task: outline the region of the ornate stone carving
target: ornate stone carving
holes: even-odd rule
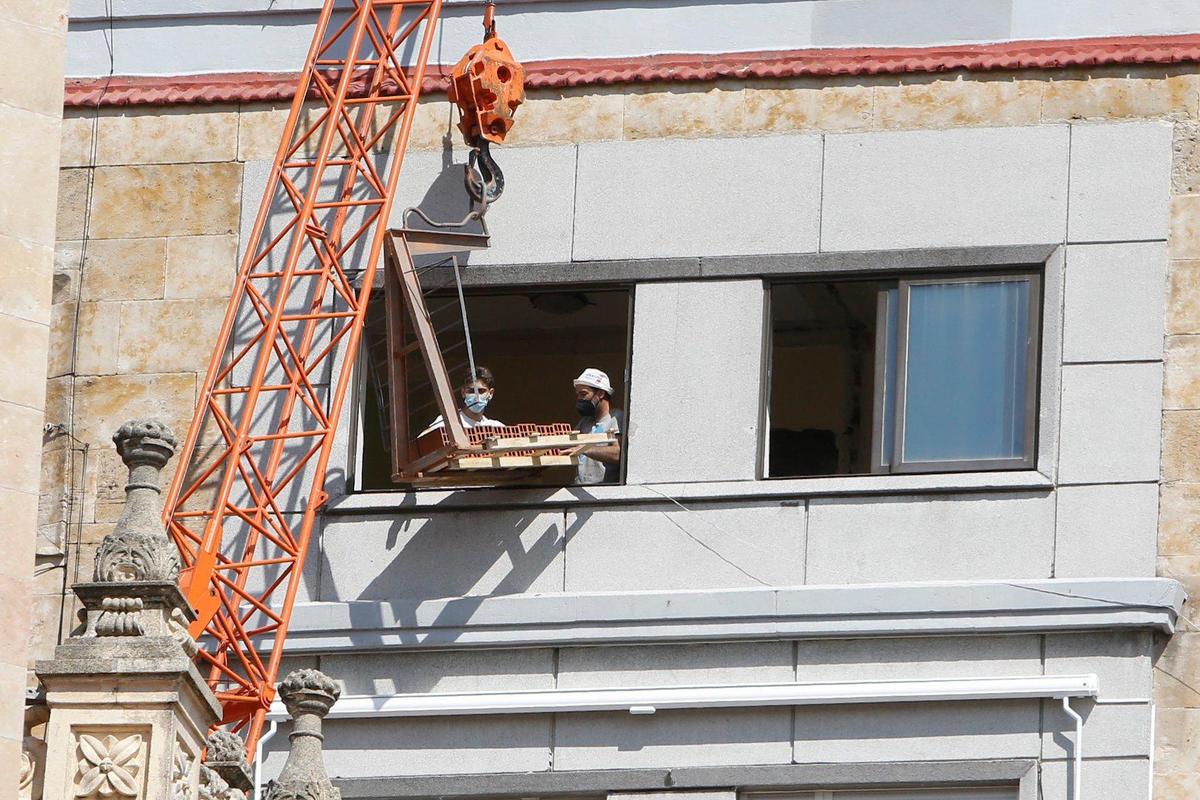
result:
[[[75,584],[73,588],[87,610],[87,629],[84,637],[140,637],[172,639],[180,645],[189,658],[196,656],[196,645],[187,631],[194,614],[177,584],[180,564],[177,550],[162,525],[159,492],[160,471],[174,452],[176,438],[164,424],[154,421],[137,421],[123,424],[113,438],[120,456],[129,470],[126,504],[113,530],[102,540],[96,555],[93,582]]]
[[[27,750],[22,749],[20,758],[18,778],[18,784],[19,796],[22,798],[27,798],[31,796],[37,765],[31,753]]]
[[[171,609],[167,622],[167,626],[171,635],[181,646],[190,659],[195,657],[198,651],[198,645],[189,632],[189,620],[181,608],[177,607]]]
[[[332,785],[324,768],[322,750],[322,720],[340,695],[340,689],[335,682],[317,670],[304,669],[291,672],[279,686],[280,696],[293,720],[293,731],[290,735],[291,750],[278,778],[269,785],[266,794],[267,800],[341,800],[340,791]]]
[[[303,713],[315,715],[317,724],[315,731],[320,732],[320,722],[340,696],[340,688],[335,681],[316,669],[301,669],[290,672],[279,686],[279,694],[289,714],[294,718]],[[292,739],[297,736],[293,732]]]
[[[218,730],[211,733],[206,740],[206,762],[239,762],[244,760],[244,752],[245,744],[242,739],[235,734],[225,730]]]
[[[96,636],[143,636],[145,631],[141,621],[141,613],[144,607],[144,600],[139,597],[107,597],[102,599],[102,610],[97,620]]]
[[[172,800],[193,800],[191,781],[192,768],[195,760],[183,745],[182,741],[177,740],[173,757],[172,765],[171,788]]]
[[[77,741],[78,750],[81,757],[78,764],[74,795],[79,798],[120,796],[137,798],[140,793],[140,775],[142,765],[139,759],[142,747],[142,736],[136,733],[120,739],[110,734],[101,738],[87,734],[79,734]]]
[[[155,581],[176,581],[180,566],[177,550],[168,538],[160,520],[159,495],[160,472],[175,451],[177,440],[166,424],[152,420],[125,422],[113,437],[121,458],[129,470],[129,480],[126,486],[127,499],[122,514],[111,533],[104,537],[96,553],[94,580],[101,582]]]
[[[228,784],[217,771],[206,765],[200,765],[199,796],[200,800],[245,800],[246,795],[243,791]]]
[[[47,752],[45,740],[31,735],[24,735],[18,773],[18,800],[40,800],[44,792],[44,772]],[[30,714],[27,707],[26,718],[26,726],[28,730],[31,717],[41,724],[40,714]]]
[[[209,735],[206,742],[205,766],[210,768],[234,789],[249,790],[253,787],[252,774],[245,757],[245,743],[238,735],[223,730],[216,730]]]
[[[223,800],[229,788],[228,784],[213,770],[202,764],[200,773],[199,788],[199,794],[200,800]]]

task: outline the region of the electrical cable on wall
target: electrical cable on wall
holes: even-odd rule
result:
[[[76,472],[75,455],[81,448],[68,447],[66,486],[68,493],[67,518],[65,523],[63,576],[56,643],[63,642],[63,624],[66,613],[71,558],[72,546],[75,551],[73,582],[78,582],[82,545],[85,504],[79,494],[86,493],[87,462],[90,445],[74,436],[80,330],[79,326],[82,307],[82,292],[87,262],[87,255],[90,239],[92,207],[98,149],[98,129],[100,110],[115,74],[115,47],[114,14],[112,0],[105,0],[106,28],[104,39],[108,57],[108,72],[95,102],[91,123],[88,160],[84,167],[87,177],[84,200],[83,219],[74,301],[69,368],[67,373],[69,381],[68,404],[65,423],[51,424],[46,427],[47,434],[57,429],[82,447],[83,462],[78,483],[75,479]],[[77,505],[79,515],[75,525],[75,540],[71,541],[71,524]]]
[[[676,499],[649,485],[642,486],[663,497],[677,506],[684,511],[697,516],[708,525],[724,535],[751,549],[773,558],[775,557],[748,541],[722,528],[691,509],[685,506]],[[754,575],[719,552],[693,534],[673,519],[665,512],[660,512],[677,528],[687,536],[717,557],[751,579],[764,586],[771,586],[772,584]]]

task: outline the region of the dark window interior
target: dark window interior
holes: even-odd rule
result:
[[[572,380],[587,366],[607,371],[615,387],[614,407],[626,411],[631,292],[627,289],[572,289],[548,291],[492,291],[466,294],[465,302],[476,364],[488,367],[496,377],[495,397],[483,413],[506,424],[578,422]],[[362,436],[361,489],[368,490],[392,489],[386,407],[390,400],[387,378],[386,322],[382,291],[372,301],[364,341],[365,380],[362,395]],[[408,379],[408,392],[411,406],[410,431],[422,431],[438,414],[426,371],[418,358],[411,358]],[[452,326],[439,340],[452,380],[456,387],[469,371],[461,327]],[[457,306],[456,294],[432,295],[428,300],[431,310],[441,305]]]
[[[877,304],[880,291],[895,285],[895,281],[843,280],[774,285],[771,289],[772,331],[768,475],[772,477],[858,474],[871,472]]]

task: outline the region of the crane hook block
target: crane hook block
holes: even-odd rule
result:
[[[524,69],[513,57],[507,45],[499,37],[491,36],[482,43],[471,48],[453,68],[448,92],[449,98],[460,110],[459,128],[467,145],[475,149],[484,142],[502,143],[513,124],[515,111],[524,100]]]

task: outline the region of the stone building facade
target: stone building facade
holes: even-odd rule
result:
[[[23,694],[30,657],[29,632],[35,619],[28,601],[36,587],[62,572],[34,568],[40,480],[39,469],[45,395],[44,364],[50,336],[52,279],[55,247],[54,213],[59,156],[57,143],[61,126],[66,32],[66,2],[13,2],[0,3],[0,41],[11,62],[5,79],[0,84],[0,166],[7,188],[0,202],[0,262],[7,285],[0,301],[0,335],[6,343],[0,367],[0,515],[5,519],[7,552],[0,567],[0,604],[7,610],[0,638],[0,688],[6,701],[0,705],[0,796],[13,797],[30,776],[23,752]]]
[[[632,53],[569,33],[605,19],[618,31],[647,30],[636,4],[603,13],[591,3],[515,3],[500,31],[523,60],[630,58],[664,52],[757,53],[710,79],[613,78],[603,69],[530,93],[502,159],[509,189],[489,217],[495,245],[466,272],[474,289],[626,291],[632,306],[621,387],[630,414],[622,485],[588,488],[365,491],[359,407],[349,409],[315,548],[294,624],[291,666],[315,666],[344,682],[344,697],[834,682],[1097,675],[1100,703],[1083,698],[1083,782],[1071,763],[1079,748],[1072,719],[1052,697],[661,710],[649,716],[602,710],[327,720],[328,769],[347,797],[528,797],[773,791],[824,798],[856,788],[1066,800],[1080,784],[1089,797],[1148,798],[1194,795],[1199,767],[1196,614],[1182,603],[1200,584],[1200,130],[1200,26],[1187,4],[1156,6],[1135,23],[1092,2],[1059,12],[1013,0],[958,17],[924,1],[918,26],[888,3],[814,3],[746,3],[736,26],[687,4],[668,4]],[[237,0],[190,12],[167,3],[110,21],[85,2],[72,9],[66,103],[60,159],[45,415],[58,429],[43,443],[30,661],[46,657],[77,622],[69,591],[122,510],[124,471],[107,441],[125,419],[151,415],[185,431],[287,108],[211,87],[198,75],[292,70],[302,62],[311,2],[273,11]],[[799,281],[1035,274],[1040,289],[1034,446],[1027,469],[767,478],[770,398],[771,289]],[[433,95],[420,110],[398,204],[451,208],[459,186],[441,179],[463,155],[444,150],[450,105]],[[457,10],[448,21],[444,60],[452,62],[475,34]],[[766,51],[798,51],[784,77],[753,76]],[[281,765],[282,735],[267,745],[266,776]],[[828,47],[860,67],[821,68]],[[910,62],[889,61],[899,47],[917,48]]]

